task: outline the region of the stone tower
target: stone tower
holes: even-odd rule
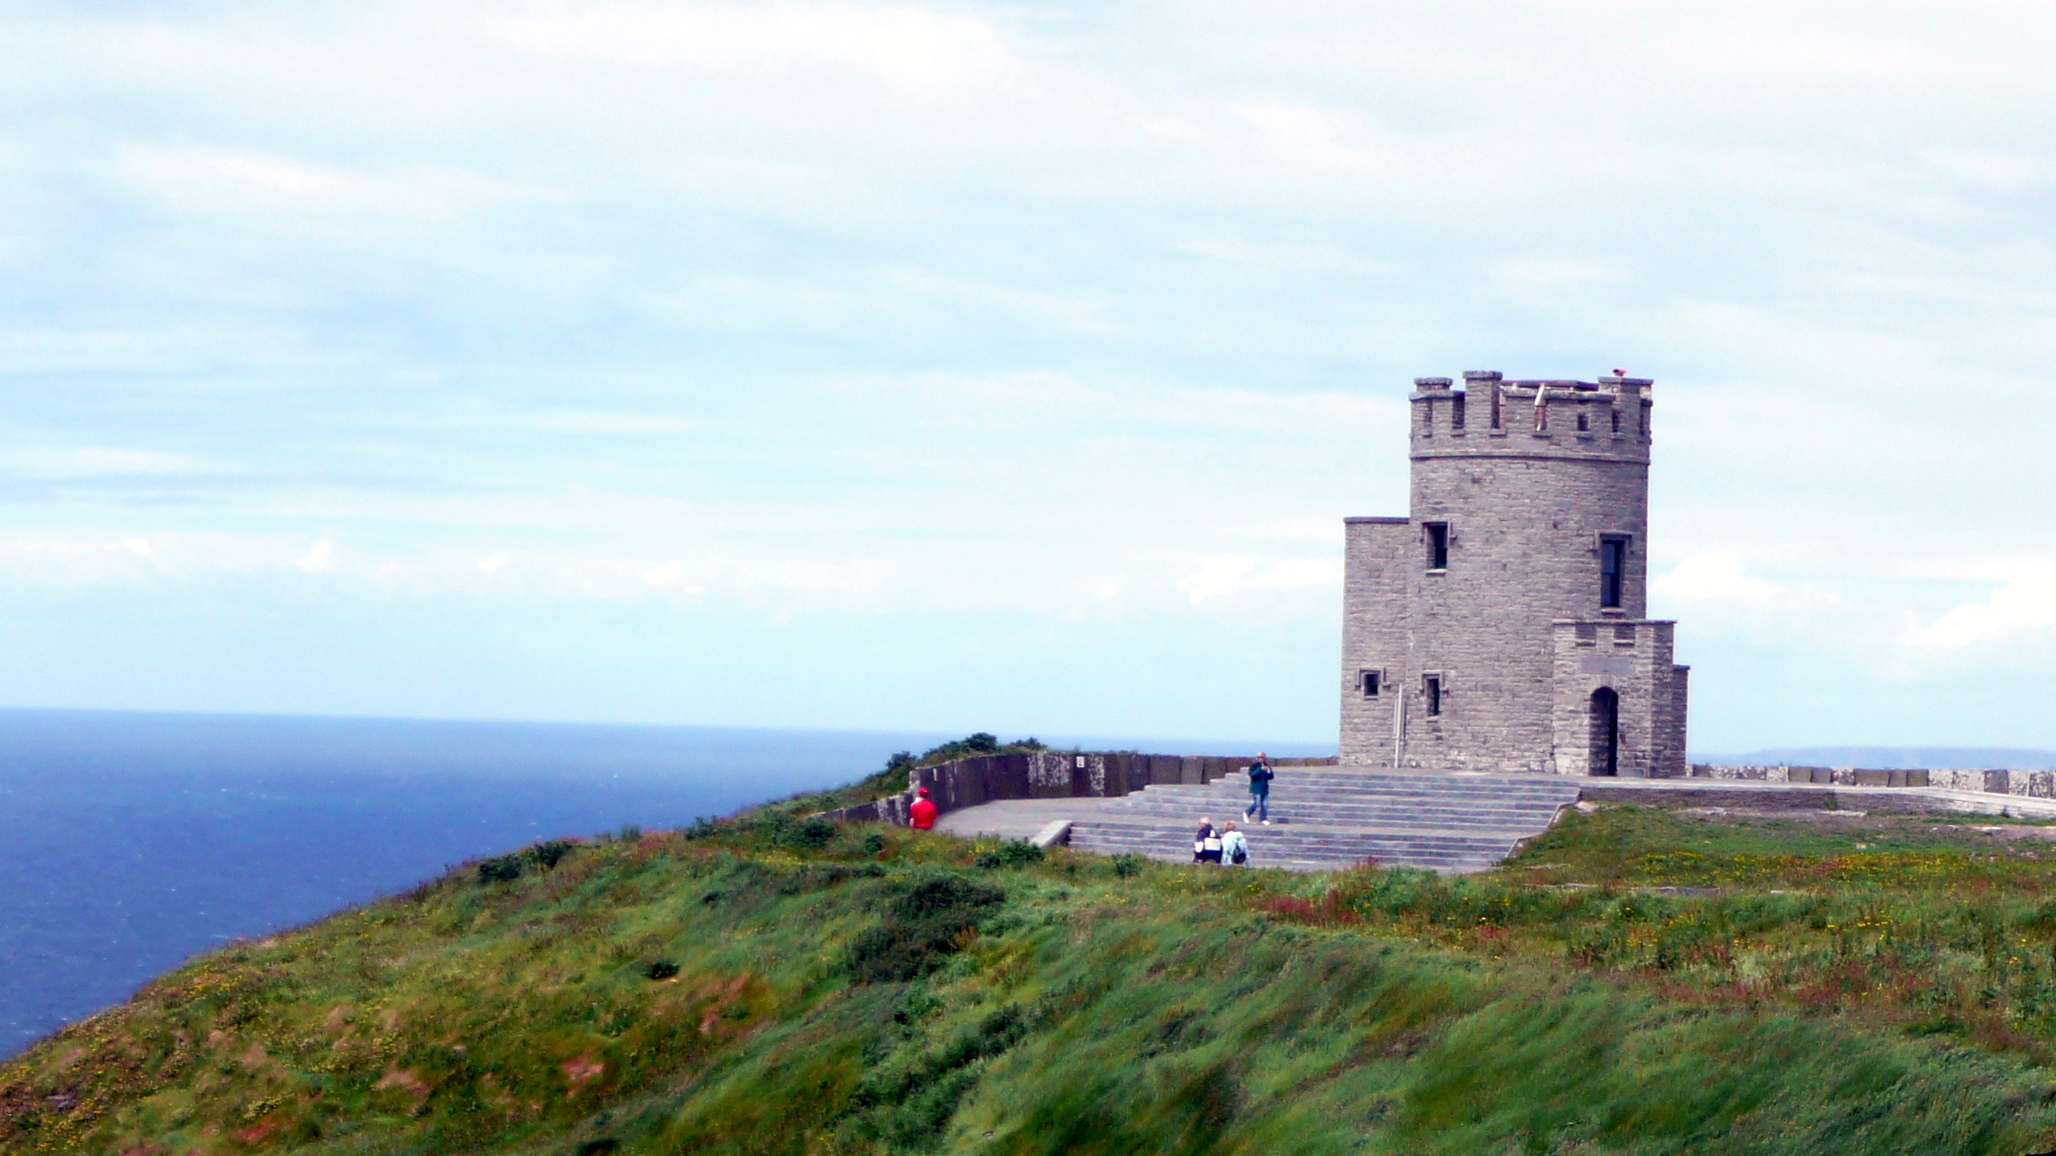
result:
[[[1374,768],[1663,777],[1684,776],[1687,668],[1672,664],[1673,622],[1646,619],[1647,503],[1652,407],[1649,380],[1611,376],[1595,381],[1505,381],[1498,372],[1467,372],[1461,391],[1447,378],[1417,378],[1411,400],[1411,514],[1405,518],[1347,518],[1340,761]]]

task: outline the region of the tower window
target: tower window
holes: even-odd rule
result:
[[[1588,418],[1585,413],[1580,412],[1577,419],[1577,428],[1581,433],[1589,430]]]
[[[1622,608],[1627,557],[1628,538],[1609,535],[1602,538],[1600,544],[1601,566],[1601,607],[1608,609]]]
[[[1424,675],[1423,680],[1423,694],[1426,701],[1426,713],[1432,716],[1442,714],[1442,680],[1440,675]]]
[[[1361,670],[1360,675],[1360,686],[1363,697],[1368,698],[1378,698],[1380,687],[1380,671],[1374,670]]]
[[[1428,568],[1432,570],[1446,570],[1448,566],[1449,548],[1449,528],[1447,523],[1439,522],[1424,523],[1426,534]]]
[[[1612,433],[1618,436],[1621,432],[1621,417],[1617,408],[1612,413],[1611,417]]]
[[[1492,429],[1502,429],[1501,402],[1501,396],[1499,386],[1495,383],[1492,387],[1490,417],[1490,425]]]

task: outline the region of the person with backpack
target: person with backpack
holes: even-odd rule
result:
[[[1212,824],[1210,818],[1202,816],[1194,844],[1194,862],[1220,864],[1222,860],[1222,841]]]
[[[1259,816],[1263,825],[1269,825],[1267,803],[1270,786],[1275,774],[1266,753],[1260,751],[1256,760],[1248,767],[1249,789],[1253,799],[1245,812],[1245,822],[1253,816]]]
[[[1246,837],[1238,828],[1236,821],[1227,821],[1221,840],[1225,861],[1228,865],[1247,866],[1249,861],[1249,845]]]

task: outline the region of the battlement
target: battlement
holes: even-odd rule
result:
[[[1589,458],[1648,462],[1651,439],[1652,379],[1607,375],[1592,381],[1549,379],[1506,379],[1499,371],[1465,371],[1461,390],[1447,377],[1414,378],[1411,431],[1413,457],[1451,456]]]

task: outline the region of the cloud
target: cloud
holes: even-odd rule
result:
[[[1762,605],[1787,593],[1786,587],[1746,573],[1739,557],[1729,551],[1690,555],[1666,573],[1651,579],[1651,594],[1686,606],[1716,603]]]
[[[289,564],[310,574],[320,574],[331,570],[335,565],[336,544],[334,540],[325,537],[315,541],[302,556]]]
[[[1330,559],[1290,558],[1268,560],[1246,555],[1222,555],[1203,558],[1199,569],[1177,582],[1176,586],[1194,604],[1249,591],[1292,591],[1339,585],[1341,574],[1339,561]]]
[[[1020,70],[1021,63],[994,25],[967,14],[917,5],[876,6],[845,3],[691,4],[613,3],[540,3],[511,14],[496,14],[469,22],[470,31],[526,54],[645,69],[674,69],[782,80],[802,72],[831,72],[869,79],[901,93],[935,97],[960,88],[993,86]]]
[[[0,472],[18,477],[47,480],[147,476],[189,475],[219,472],[232,468],[227,464],[192,455],[99,447],[27,447],[0,450]]]
[[[1995,646],[2056,628],[2056,564],[2046,564],[2023,569],[2007,577],[1984,601],[1961,604],[1945,612],[1924,626],[1909,614],[1907,628],[1897,639],[1899,646],[1926,651],[1959,651],[1975,647]]]
[[[703,428],[704,423],[688,419],[658,415],[621,412],[559,411],[534,414],[528,421],[536,429],[563,432],[601,434],[660,435],[692,432]]]

